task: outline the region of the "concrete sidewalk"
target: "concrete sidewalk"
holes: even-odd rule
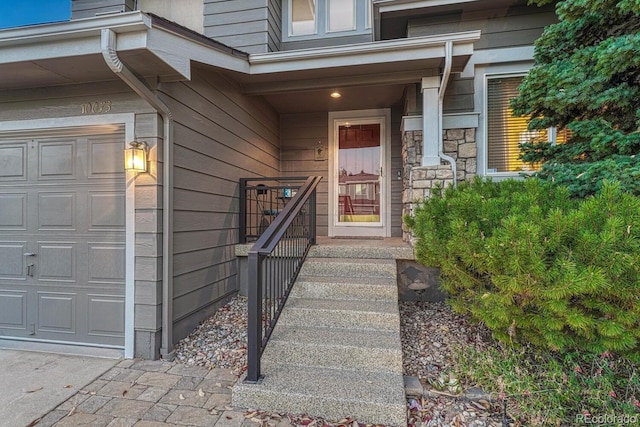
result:
[[[119,360],[115,359],[25,351],[0,348],[0,426],[13,427],[23,427],[41,418],[117,364]]]

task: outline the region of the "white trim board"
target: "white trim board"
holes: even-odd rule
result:
[[[480,112],[472,112],[468,113],[459,113],[443,114],[443,130],[452,129],[474,128],[478,127]],[[402,132],[413,131],[423,131],[423,124],[422,115],[416,115],[412,116],[402,116],[401,130]]]

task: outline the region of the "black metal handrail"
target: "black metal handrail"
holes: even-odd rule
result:
[[[305,181],[307,177],[280,177],[246,178],[240,179],[239,243],[255,242],[264,232]]]
[[[260,359],[266,345],[311,245],[315,244],[316,236],[316,188],[322,177],[317,176],[308,178],[248,252],[248,366],[246,382],[254,383],[259,381],[261,376]]]

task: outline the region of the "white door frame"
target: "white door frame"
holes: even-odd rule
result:
[[[345,236],[362,237],[391,237],[391,231],[391,149],[391,111],[388,107],[384,109],[376,109],[330,112],[328,117],[329,163],[328,208],[328,236],[333,237]],[[380,223],[372,224],[361,223],[347,224],[338,224],[338,205],[337,201],[338,189],[338,127],[345,122],[359,123],[363,121],[379,122],[381,126],[381,139],[380,143],[382,164],[380,211]]]
[[[125,318],[124,358],[134,358],[134,322],[135,308],[134,304],[135,286],[134,274],[135,270],[135,173],[126,171],[125,220]],[[61,130],[65,128],[78,128],[103,125],[124,125],[125,135],[125,142],[135,140],[135,115],[131,113],[123,113],[121,114],[107,114],[96,116],[78,116],[72,117],[9,121],[0,122],[0,135],[27,132],[41,132],[49,130]],[[101,347],[99,344],[94,347]]]

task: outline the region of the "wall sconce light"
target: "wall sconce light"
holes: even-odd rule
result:
[[[147,145],[145,142],[137,141],[130,142],[130,147],[124,150],[125,162],[125,171],[142,172],[147,172]]]

